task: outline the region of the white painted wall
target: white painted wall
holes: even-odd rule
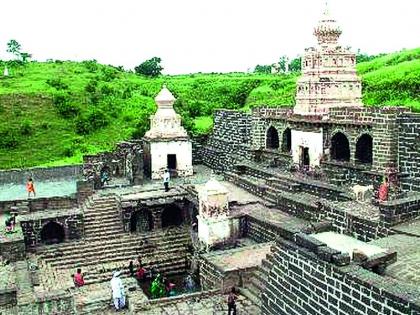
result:
[[[299,163],[300,159],[299,153],[300,155],[299,147],[301,146],[310,148],[309,149],[310,166],[320,166],[320,159],[323,153],[323,133],[321,127],[319,132],[308,132],[297,130],[292,130],[291,132],[292,154],[294,163]]]
[[[239,237],[239,218],[232,218],[225,216],[221,216],[214,218],[203,217],[199,215],[197,216],[198,220],[198,237],[200,241],[209,246],[214,245],[232,237]]]
[[[193,175],[192,158],[192,145],[190,141],[187,140],[185,141],[152,142],[150,145],[151,163],[151,175],[152,179],[159,179],[163,178],[163,173],[167,166],[167,154],[176,154],[178,176],[189,176]]]

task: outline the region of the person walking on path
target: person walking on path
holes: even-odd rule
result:
[[[163,177],[165,191],[167,191],[165,192],[169,191],[169,184],[170,178],[170,174],[168,169],[166,169],[166,170]]]
[[[28,193],[28,198],[30,197],[31,193],[32,193],[35,198],[36,195],[34,185],[33,179],[30,177],[28,177],[28,180],[26,184],[26,189]]]
[[[235,287],[232,287],[231,291],[228,296],[227,300],[228,306],[228,315],[231,315],[231,311],[232,311],[232,315],[236,315],[236,300],[237,298],[236,291]]]
[[[126,306],[125,305],[125,293],[122,281],[119,277],[120,273],[121,272],[114,272],[111,281],[112,296],[115,308],[118,311]]]

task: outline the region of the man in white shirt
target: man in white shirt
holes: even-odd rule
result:
[[[169,191],[169,186],[170,174],[168,169],[166,169],[166,170],[163,177],[164,185],[164,187],[166,192]]]

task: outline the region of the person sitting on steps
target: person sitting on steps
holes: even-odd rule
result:
[[[75,286],[78,287],[80,287],[84,285],[85,284],[84,279],[84,277],[81,271],[81,268],[78,268],[76,274],[74,274],[73,278]]]

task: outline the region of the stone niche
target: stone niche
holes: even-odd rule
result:
[[[151,127],[143,139],[144,159],[144,168],[146,175],[154,179],[161,179],[166,169],[169,169],[172,176],[184,177],[193,175],[192,158],[192,144],[186,131],[181,124],[181,117],[174,110],[173,105],[176,99],[165,86],[155,98],[155,100],[158,108],[156,112],[150,119],[151,123]]]
[[[229,243],[235,241],[239,236],[239,219],[230,216],[228,202],[228,190],[215,179],[210,179],[199,191],[199,215],[197,216],[198,220],[198,235],[199,241],[206,245],[207,248]]]

